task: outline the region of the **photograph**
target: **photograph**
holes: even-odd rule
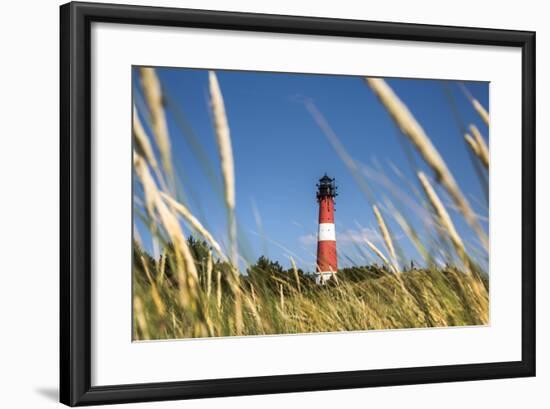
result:
[[[362,76],[224,70],[211,68],[132,66],[132,142],[133,217],[132,252],[132,341],[212,337],[254,336],[384,330],[490,326],[489,215],[489,114],[490,82],[455,79],[389,78]]]
[[[33,0],[5,3],[2,29],[3,132],[0,164],[2,179],[2,337],[0,409],[80,407],[235,409],[333,409],[343,405],[411,409],[548,409],[550,377],[550,327],[548,323],[550,274],[544,272],[550,227],[550,162],[544,152],[550,152],[550,75],[550,26],[543,2],[527,1],[508,7],[472,0],[457,3],[409,2],[204,0],[76,1]]]

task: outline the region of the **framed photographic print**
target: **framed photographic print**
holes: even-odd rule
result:
[[[89,3],[71,3],[61,6],[61,325],[61,400],[67,406],[303,391],[529,376],[535,376],[535,36],[533,32]]]

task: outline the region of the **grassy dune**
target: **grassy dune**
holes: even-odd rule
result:
[[[400,274],[399,279],[391,273],[386,273],[377,278],[367,278],[357,282],[339,281],[330,285],[318,286],[309,281],[301,281],[299,290],[296,282],[278,280],[278,288],[255,286],[246,282],[240,289],[242,304],[242,327],[238,332],[234,293],[224,282],[219,293],[216,282],[211,283],[211,292],[207,293],[208,283],[201,283],[198,296],[201,304],[195,309],[189,309],[180,303],[178,286],[169,280],[156,278],[149,280],[141,268],[134,271],[134,339],[168,339],[209,336],[256,335],[408,328],[441,327],[488,324],[489,304],[487,282],[451,268],[414,270]]]
[[[413,169],[417,180],[407,180],[398,190],[393,187],[382,197],[376,197],[370,189],[368,177],[345,149],[326,120],[311,101],[304,101],[304,115],[310,114],[366,195],[365,211],[372,211],[382,239],[378,247],[372,238],[365,237],[354,243],[357,248],[377,259],[382,265],[361,266],[359,278],[341,271],[325,286],[316,286],[311,276],[293,267],[285,272],[272,268],[238,271],[238,221],[235,217],[235,180],[230,128],[221,87],[213,71],[209,75],[210,110],[219,154],[218,168],[224,183],[220,193],[227,214],[227,237],[216,237],[205,227],[207,220],[201,220],[188,209],[177,185],[178,179],[167,126],[164,91],[154,69],[142,67],[139,71],[142,99],[140,109],[134,108],[133,128],[134,140],[135,214],[149,230],[150,238],[161,255],[155,259],[144,252],[139,237],[135,237],[133,271],[133,339],[138,340],[344,331],[407,328],[440,327],[489,324],[489,282],[486,274],[475,261],[477,256],[488,258],[488,236],[445,161],[410,111],[382,78],[366,78],[362,86],[367,86],[377,96],[408,144],[425,164],[424,169]],[[489,151],[479,129],[471,125],[464,133],[464,143],[471,155],[472,163],[480,172],[480,181],[488,190]],[[391,220],[422,257],[425,268],[405,268],[411,261],[403,259],[388,224]],[[475,243],[463,241],[452,221],[462,217],[476,238]],[[490,113],[470,96],[472,107],[488,127]],[[399,210],[405,206],[416,209],[417,220],[407,219]],[[191,234],[204,242],[199,246],[189,238]],[[203,163],[207,174],[213,174],[210,164]]]

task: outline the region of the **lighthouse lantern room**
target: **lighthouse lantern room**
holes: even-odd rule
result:
[[[325,173],[317,185],[317,201],[319,205],[319,223],[317,253],[316,280],[317,284],[323,284],[328,280],[332,278],[337,271],[337,261],[336,242],[334,218],[334,199],[337,195],[337,187],[335,183],[335,179],[330,177]]]

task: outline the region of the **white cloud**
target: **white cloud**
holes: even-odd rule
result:
[[[317,241],[317,236],[314,234],[307,234],[299,237],[299,242],[304,246],[311,246],[311,245],[316,243]]]

